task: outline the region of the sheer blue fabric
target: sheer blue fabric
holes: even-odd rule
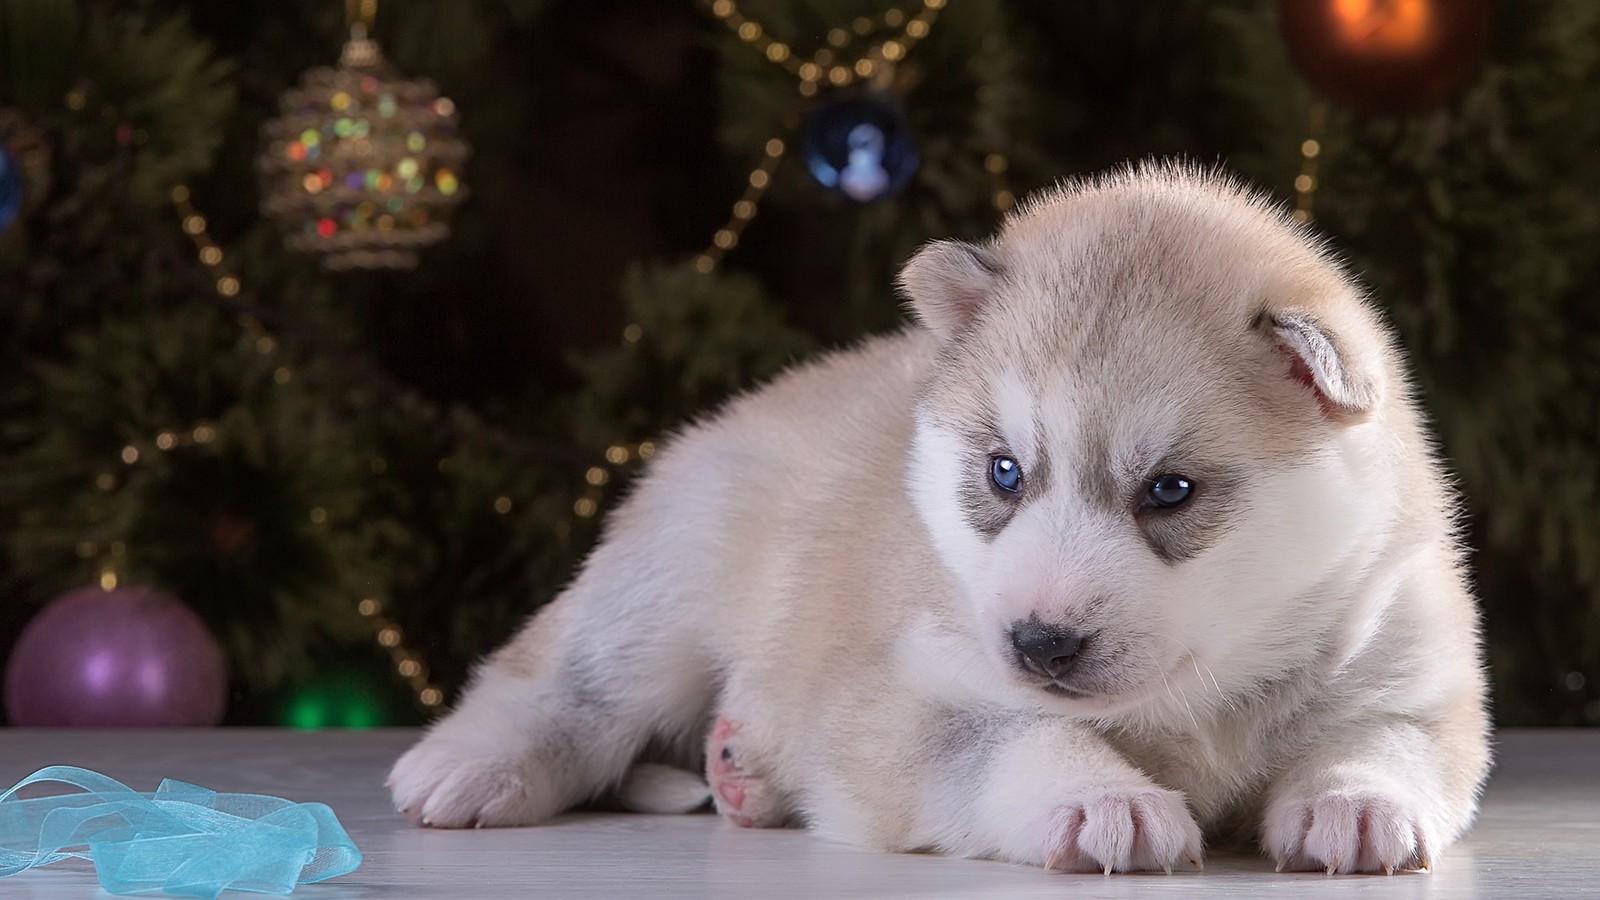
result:
[[[104,775],[74,766],[52,766],[40,770],[0,795],[0,878],[70,858],[91,859],[102,887],[113,895],[162,891],[185,896],[213,898],[226,889],[277,894],[290,894],[295,887],[349,873],[359,866],[362,856],[329,807],[320,803],[299,803],[264,795],[219,793],[183,782],[164,780],[154,793],[139,793]],[[24,799],[16,796],[23,787],[44,781],[70,785],[84,791]]]

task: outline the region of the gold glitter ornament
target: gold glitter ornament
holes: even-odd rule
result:
[[[281,115],[262,126],[264,148],[257,163],[264,182],[262,210],[285,230],[285,243],[290,249],[320,255],[324,267],[333,270],[416,267],[418,249],[448,237],[448,215],[468,194],[461,180],[461,166],[471,149],[459,135],[455,106],[429,79],[404,80],[386,63],[376,42],[367,36],[371,6],[362,5],[364,21],[354,21],[337,69],[319,66],[304,73],[299,87],[286,91],[280,98]]]

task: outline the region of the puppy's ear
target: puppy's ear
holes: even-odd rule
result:
[[[1359,340],[1341,341],[1321,322],[1309,314],[1293,310],[1265,311],[1257,319],[1257,326],[1270,337],[1286,363],[1288,376],[1313,392],[1323,413],[1329,420],[1342,423],[1354,423],[1366,417],[1379,404],[1381,392],[1381,369],[1377,362],[1381,352],[1379,348],[1362,346]]]
[[[997,255],[990,249],[966,242],[946,240],[927,243],[906,263],[899,276],[899,286],[917,317],[935,333],[947,339],[965,329],[985,303],[1001,268]]]

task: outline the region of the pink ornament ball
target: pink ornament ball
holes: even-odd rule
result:
[[[5,674],[5,703],[11,725],[30,727],[185,727],[217,725],[223,718],[227,693],[226,677],[221,651],[201,619],[178,599],[146,587],[122,587],[107,591],[93,585],[70,591],[48,604],[24,629],[12,652]]]

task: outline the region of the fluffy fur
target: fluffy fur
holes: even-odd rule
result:
[[[1470,824],[1490,757],[1476,618],[1453,532],[1453,498],[1434,457],[1393,341],[1354,283],[1303,228],[1227,179],[1180,167],[1145,166],[1048,190],[1023,205],[989,244],[931,243],[906,265],[901,283],[922,325],[801,366],[675,437],[653,462],[573,584],[482,666],[457,708],[396,764],[390,782],[398,808],[429,826],[533,824],[615,789],[640,757],[706,768],[720,810],[741,825],[802,823],[831,838],[896,851],[929,851],[1081,870],[1154,870],[1200,860],[1205,838],[1252,837],[1280,867],[1347,872],[1426,868]],[[632,776],[681,809],[704,795],[698,782],[655,771]],[[1022,652],[1024,633],[1081,635],[1042,672]],[[1151,503],[1151,486],[1163,475],[1182,475],[1193,493],[1172,509]],[[996,489],[990,465],[1013,458],[1023,474],[1017,492]]]

